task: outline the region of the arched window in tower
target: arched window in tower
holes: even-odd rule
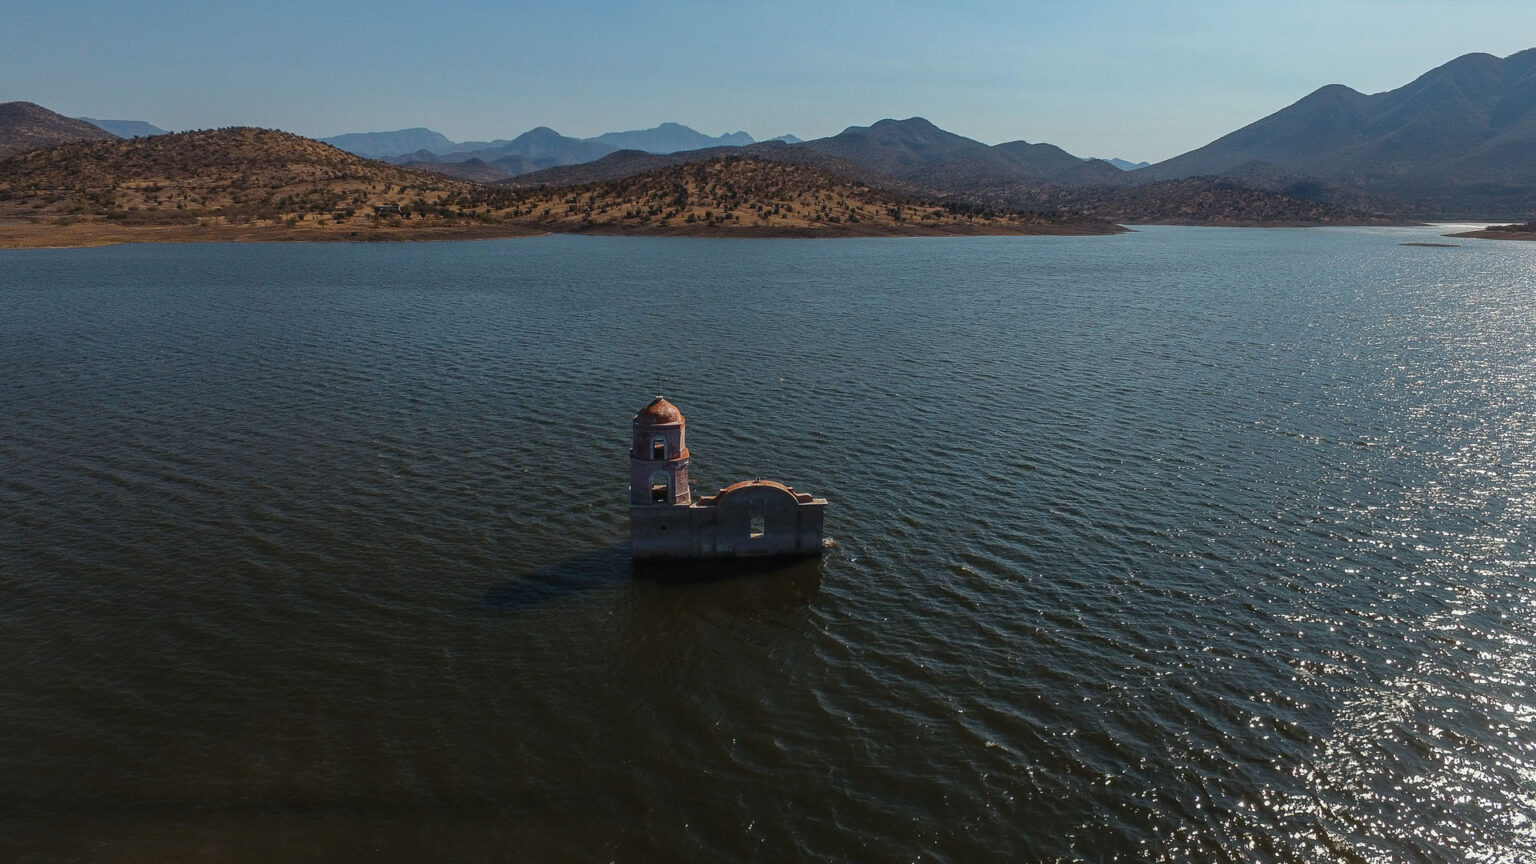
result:
[[[655,436],[652,441],[652,453],[651,457],[653,461],[666,461],[666,442],[664,437],[660,436]]]
[[[671,498],[671,478],[665,471],[656,471],[651,475],[650,482],[651,499],[652,503],[668,503]]]

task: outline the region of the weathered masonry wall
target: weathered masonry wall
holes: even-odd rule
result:
[[[632,506],[631,511],[631,535],[634,558],[683,558],[746,557],[819,554],[822,550],[826,502],[771,481],[749,481],[731,486],[690,506]]]

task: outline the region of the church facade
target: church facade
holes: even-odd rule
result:
[[[693,499],[689,482],[689,455],[685,435],[686,419],[673,404],[659,396],[633,416],[630,491],[630,522],[633,557],[638,560],[694,559],[816,555],[823,550],[823,522],[827,501],[776,482],[759,478],[735,483],[710,496]]]

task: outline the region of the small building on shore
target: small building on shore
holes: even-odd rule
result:
[[[827,501],[774,481],[759,478],[731,484],[715,494],[693,500],[689,482],[689,454],[685,438],[685,418],[673,404],[659,396],[634,416],[631,454],[630,521],[633,557],[638,560],[675,560],[819,555],[823,548],[823,520]]]

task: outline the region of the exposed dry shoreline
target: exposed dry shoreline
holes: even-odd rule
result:
[[[1536,231],[1522,231],[1500,230],[1497,227],[1444,235],[1448,237],[1502,240],[1511,240],[1536,241]]]
[[[265,242],[343,242],[467,240],[535,236],[545,233],[516,225],[430,226],[406,228],[357,228],[339,225],[333,229],[276,225],[229,225],[207,224],[175,225],[125,225],[93,220],[64,225],[16,223],[0,223],[0,248],[80,248],[132,243]]]
[[[552,225],[548,233],[570,233],[624,236],[751,238],[857,238],[987,236],[1103,236],[1125,233],[1130,229],[1117,226],[1104,227],[1094,223],[1073,224],[1015,223],[990,223],[925,225],[920,223],[900,226],[881,224],[794,226],[758,226],[742,227],[719,225],[704,227],[681,225],[650,227],[615,225],[595,225],[588,229],[576,231]]]
[[[832,225],[823,227],[763,226],[748,227],[676,225],[660,227],[594,225],[584,230],[571,230],[569,226],[504,223],[441,226],[338,225],[334,226],[238,225],[214,224],[126,225],[105,220],[87,220],[65,225],[46,223],[0,222],[0,248],[21,249],[94,247],[130,243],[266,242],[377,242],[460,241],[539,236],[555,233],[637,236],[742,238],[842,238],[976,236],[1090,236],[1106,234],[1096,226],[987,224],[930,226]]]

